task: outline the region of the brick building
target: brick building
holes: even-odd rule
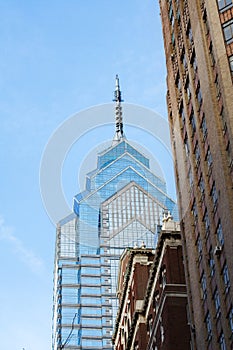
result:
[[[160,5],[167,70],[167,101],[172,145],[174,157],[176,181],[180,215],[186,278],[190,315],[190,322],[195,330],[192,347],[199,349],[233,349],[233,293],[232,289],[233,277],[233,242],[232,238],[233,216],[233,192],[232,188],[233,172],[233,93],[232,84],[233,62],[233,0],[179,0],[160,0]]]
[[[126,249],[122,256],[120,263],[118,292],[119,302],[119,308],[113,338],[115,350],[137,349],[140,350],[160,349],[167,350],[172,348],[174,350],[181,350],[190,349],[191,338],[190,333],[190,328],[187,317],[187,298],[182,253],[182,249],[179,225],[169,218],[164,220],[161,233],[160,233],[157,247],[155,251],[144,248]]]
[[[150,271],[154,257],[154,252],[152,249],[138,248],[129,248],[124,251],[120,260],[118,286],[118,297],[120,302],[119,306],[114,335],[113,337],[116,350],[131,349],[132,338],[138,335],[139,335],[140,339],[138,344],[140,349],[145,349],[147,342],[147,331],[146,322],[141,322],[137,325],[142,310],[142,306],[148,281]]]

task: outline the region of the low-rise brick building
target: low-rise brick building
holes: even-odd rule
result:
[[[179,224],[175,222],[168,216],[164,220],[162,229],[160,233],[158,243],[155,250],[147,249],[145,247],[139,248],[130,248],[125,251],[121,258],[118,285],[119,308],[113,337],[114,347],[117,350],[129,350],[133,349],[144,350],[160,349],[167,350],[172,348],[174,350],[181,350],[190,349],[192,328],[188,321],[187,308],[187,297],[182,252],[181,237]]]

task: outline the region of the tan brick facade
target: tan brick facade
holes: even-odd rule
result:
[[[231,1],[188,0],[184,1],[168,0],[160,0],[160,4],[167,69],[167,100],[178,197],[180,214],[186,277],[189,298],[190,322],[194,328],[193,347],[199,349],[231,349],[233,337],[233,235],[233,191],[232,187],[233,173],[233,102],[232,71],[233,37],[233,5]]]

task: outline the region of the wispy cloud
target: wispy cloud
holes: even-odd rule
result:
[[[23,262],[34,272],[39,273],[43,271],[44,265],[43,260],[34,253],[31,249],[27,248],[23,242],[14,234],[14,228],[7,225],[6,225],[2,216],[0,216],[0,240],[2,240],[6,241],[10,243],[14,253],[17,257],[19,259]]]

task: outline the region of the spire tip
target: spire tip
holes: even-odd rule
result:
[[[121,93],[120,89],[119,78],[118,74],[116,74],[116,78],[115,87],[116,88],[114,93],[114,97],[113,101],[118,102],[116,101],[121,102],[123,101],[121,97]]]

